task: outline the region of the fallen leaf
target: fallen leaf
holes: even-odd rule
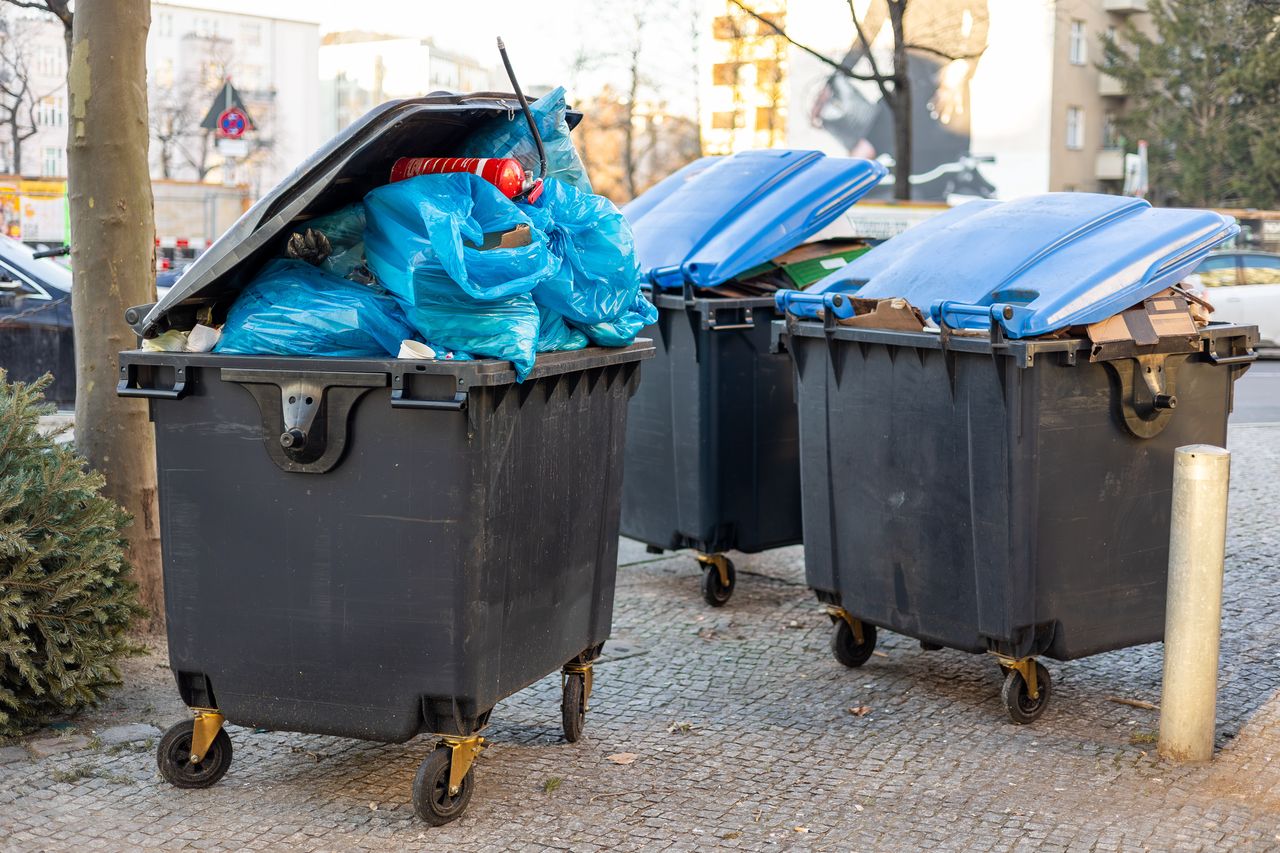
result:
[[[887,658],[890,656],[885,652],[880,650],[875,650],[871,653],[876,656]]]
[[[378,810],[378,805],[374,802],[370,802],[369,805],[369,809],[372,810]]]
[[[607,759],[616,764],[623,765],[628,765],[632,763],[638,758],[638,754],[627,752],[623,752],[607,756]]]
[[[862,717],[868,715],[872,710],[871,706],[863,705],[848,708],[848,712],[858,717]]]
[[[797,826],[793,829],[798,833],[807,833],[809,832],[808,828],[801,826]]]

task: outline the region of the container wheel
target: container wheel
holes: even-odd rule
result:
[[[163,778],[175,787],[186,789],[197,789],[210,787],[219,781],[229,769],[232,759],[232,744],[229,736],[223,728],[219,730],[201,762],[193,764],[190,760],[194,725],[194,720],[185,720],[169,728],[161,738],[157,751],[157,766]]]
[[[1052,686],[1049,672],[1042,664],[1035,661],[1038,696],[1033,699],[1028,694],[1028,687],[1021,673],[1012,668],[1007,668],[1001,696],[1012,721],[1017,724],[1029,724],[1037,720],[1046,708],[1050,698]]]
[[[570,743],[576,743],[581,737],[585,722],[586,707],[585,692],[585,675],[576,672],[565,675],[562,697],[562,723],[565,740]]]
[[[725,563],[728,585],[723,584],[720,578],[720,574],[715,564],[711,562],[704,564],[705,571],[702,586],[702,595],[707,604],[713,607],[722,607],[731,599],[736,583],[736,573],[734,564],[729,558],[721,556]]]
[[[449,783],[452,750],[447,746],[441,745],[427,755],[420,765],[413,784],[413,801],[416,814],[431,826],[440,826],[457,819],[466,810],[474,789],[474,769],[469,769],[462,781],[456,794],[450,794]]]
[[[837,618],[834,623],[831,641],[831,649],[834,656],[840,663],[849,668],[857,668],[866,663],[872,655],[876,644],[876,628],[868,623],[861,623],[863,639],[861,643],[857,642],[850,623],[842,618]]]

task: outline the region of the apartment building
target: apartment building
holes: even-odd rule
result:
[[[1121,32],[1126,22],[1148,27],[1147,0],[913,0],[904,25],[909,39],[927,47],[910,55],[913,102],[912,198],[937,201],[976,196],[1005,198],[1054,190],[1120,192],[1125,156],[1137,143],[1120,139],[1114,127],[1125,100],[1116,80],[1101,72],[1103,38]],[[893,116],[874,80],[852,78],[831,66],[837,62],[863,78],[892,68],[893,34],[883,0],[852,0],[872,50],[861,46],[846,3],[829,0],[760,0],[749,7],[831,62],[825,62],[779,37],[775,29],[728,0],[713,0],[703,39],[702,130],[708,152],[723,153],[758,147],[814,148],[835,155],[874,157],[893,167]]]

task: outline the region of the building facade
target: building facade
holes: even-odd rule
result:
[[[434,91],[474,92],[505,88],[505,77],[496,77],[494,69],[468,56],[438,47],[432,40],[357,31],[326,33],[319,50],[319,79],[321,106],[321,126],[326,136],[334,135],[376,106],[389,100],[422,96]]]
[[[1009,198],[1032,193],[1063,190],[1119,192],[1123,184],[1125,150],[1132,154],[1137,140],[1126,145],[1115,132],[1115,120],[1125,101],[1116,81],[1101,71],[1103,38],[1115,37],[1127,22],[1147,27],[1146,0],[914,0],[903,24],[909,40],[925,48],[911,51],[910,70],[913,98],[912,197],[941,202],[966,197]],[[892,69],[893,33],[884,0],[852,0],[871,50],[863,49],[846,4],[821,0],[762,0],[751,7],[765,22],[728,0],[712,0],[703,40],[702,131],[709,153],[778,146],[818,149],[836,155],[874,157],[894,168],[893,115],[872,75]],[[770,23],[831,61],[827,63],[782,39]],[[889,195],[891,179],[876,194]]]

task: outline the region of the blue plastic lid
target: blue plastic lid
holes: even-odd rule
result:
[[[1087,193],[1050,193],[1005,203],[971,202],[929,220],[884,243],[807,289],[807,295],[853,291],[863,298],[901,297],[952,327],[986,328],[995,317],[1010,337],[1032,337],[1070,326],[1101,321],[1182,280],[1214,247],[1240,231],[1233,218],[1200,209],[1156,209],[1143,199]]]
[[[654,287],[681,289],[686,282],[703,288],[718,285],[797,246],[833,221],[884,178],[887,169],[870,160],[828,157],[817,151],[781,150],[755,150],[722,157],[707,157],[688,165],[623,208],[634,230],[640,267]]]

